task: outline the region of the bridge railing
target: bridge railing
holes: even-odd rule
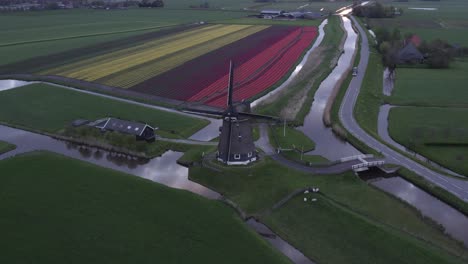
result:
[[[366,158],[372,158],[375,156],[372,154],[359,154],[361,155],[357,155],[341,158],[340,160],[341,162],[345,162],[358,159],[361,158],[365,159]]]
[[[351,169],[352,168],[354,170],[360,168],[366,167],[379,166],[385,164],[385,161],[381,160],[382,161],[376,161],[368,162],[352,165]]]

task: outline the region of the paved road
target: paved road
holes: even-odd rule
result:
[[[445,189],[460,198],[468,202],[468,181],[448,177],[433,171],[410,159],[380,142],[365,132],[358,124],[354,117],[353,111],[363,80],[364,74],[366,70],[369,58],[369,52],[368,41],[366,33],[353,16],[351,18],[358,29],[361,36],[361,58],[358,67],[358,72],[361,72],[350,83],[340,109],[339,113],[340,119],[346,129],[354,136],[358,139],[385,156],[388,163],[398,164],[407,168],[422,176],[429,181]]]

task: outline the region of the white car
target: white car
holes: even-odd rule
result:
[[[358,68],[357,67],[353,67],[352,72],[352,76],[357,76],[358,72]]]

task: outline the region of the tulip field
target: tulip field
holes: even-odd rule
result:
[[[78,60],[40,71],[39,75],[56,75],[136,91],[142,93],[191,102],[196,102],[221,108],[225,103],[229,59],[236,64],[235,72],[234,100],[242,100],[250,98],[274,85],[287,74],[314,40],[317,34],[316,27],[252,25],[232,25],[208,24],[179,31],[119,49],[114,49],[106,53]]]

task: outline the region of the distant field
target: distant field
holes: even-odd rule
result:
[[[185,191],[171,189],[147,180],[99,167],[51,153],[40,152],[27,154],[0,162],[0,195],[2,195],[0,225],[1,238],[0,243],[0,263],[56,263],[249,263],[290,263],[287,259],[246,226],[233,210],[219,202],[209,200]]]
[[[468,10],[468,2],[461,0],[446,0],[442,1],[420,1],[398,2],[388,2],[387,5],[392,5],[403,9],[403,15],[392,19],[371,19],[369,23],[373,26],[383,26],[391,28],[396,27],[404,33],[408,32],[418,34],[424,40],[430,41],[437,38],[446,40],[450,43],[468,46],[468,35],[465,33],[468,26],[468,17],[465,15]],[[409,8],[434,8],[437,10],[418,10]]]
[[[74,120],[82,118],[92,120],[110,116],[136,121],[144,122],[156,127],[167,133],[174,133],[181,137],[188,137],[206,125],[208,121],[183,116],[178,114],[166,112],[104,98],[43,84],[33,84],[22,87],[0,92],[0,103],[1,107],[0,116],[0,121],[33,129],[54,133],[58,132],[70,124]]]
[[[11,150],[15,149],[15,146],[6,142],[2,141],[0,141],[0,154],[2,154]]]
[[[468,82],[468,60],[459,60],[451,64],[450,69],[429,69],[407,68],[397,68],[395,87],[390,100],[392,104],[403,105],[449,106],[462,107],[468,106],[468,89],[466,89]]]
[[[440,164],[468,176],[468,108],[447,108],[425,107],[398,107],[390,111],[389,120],[389,132],[393,139],[405,146]]]
[[[0,41],[0,54],[2,58],[0,65],[16,62],[38,56],[46,55],[125,37],[146,32],[170,25],[194,23],[200,21],[226,20],[245,17],[247,13],[239,12],[204,10],[199,10],[141,9],[136,8],[127,10],[95,10],[85,9],[13,13],[0,15],[0,30],[2,34]]]

